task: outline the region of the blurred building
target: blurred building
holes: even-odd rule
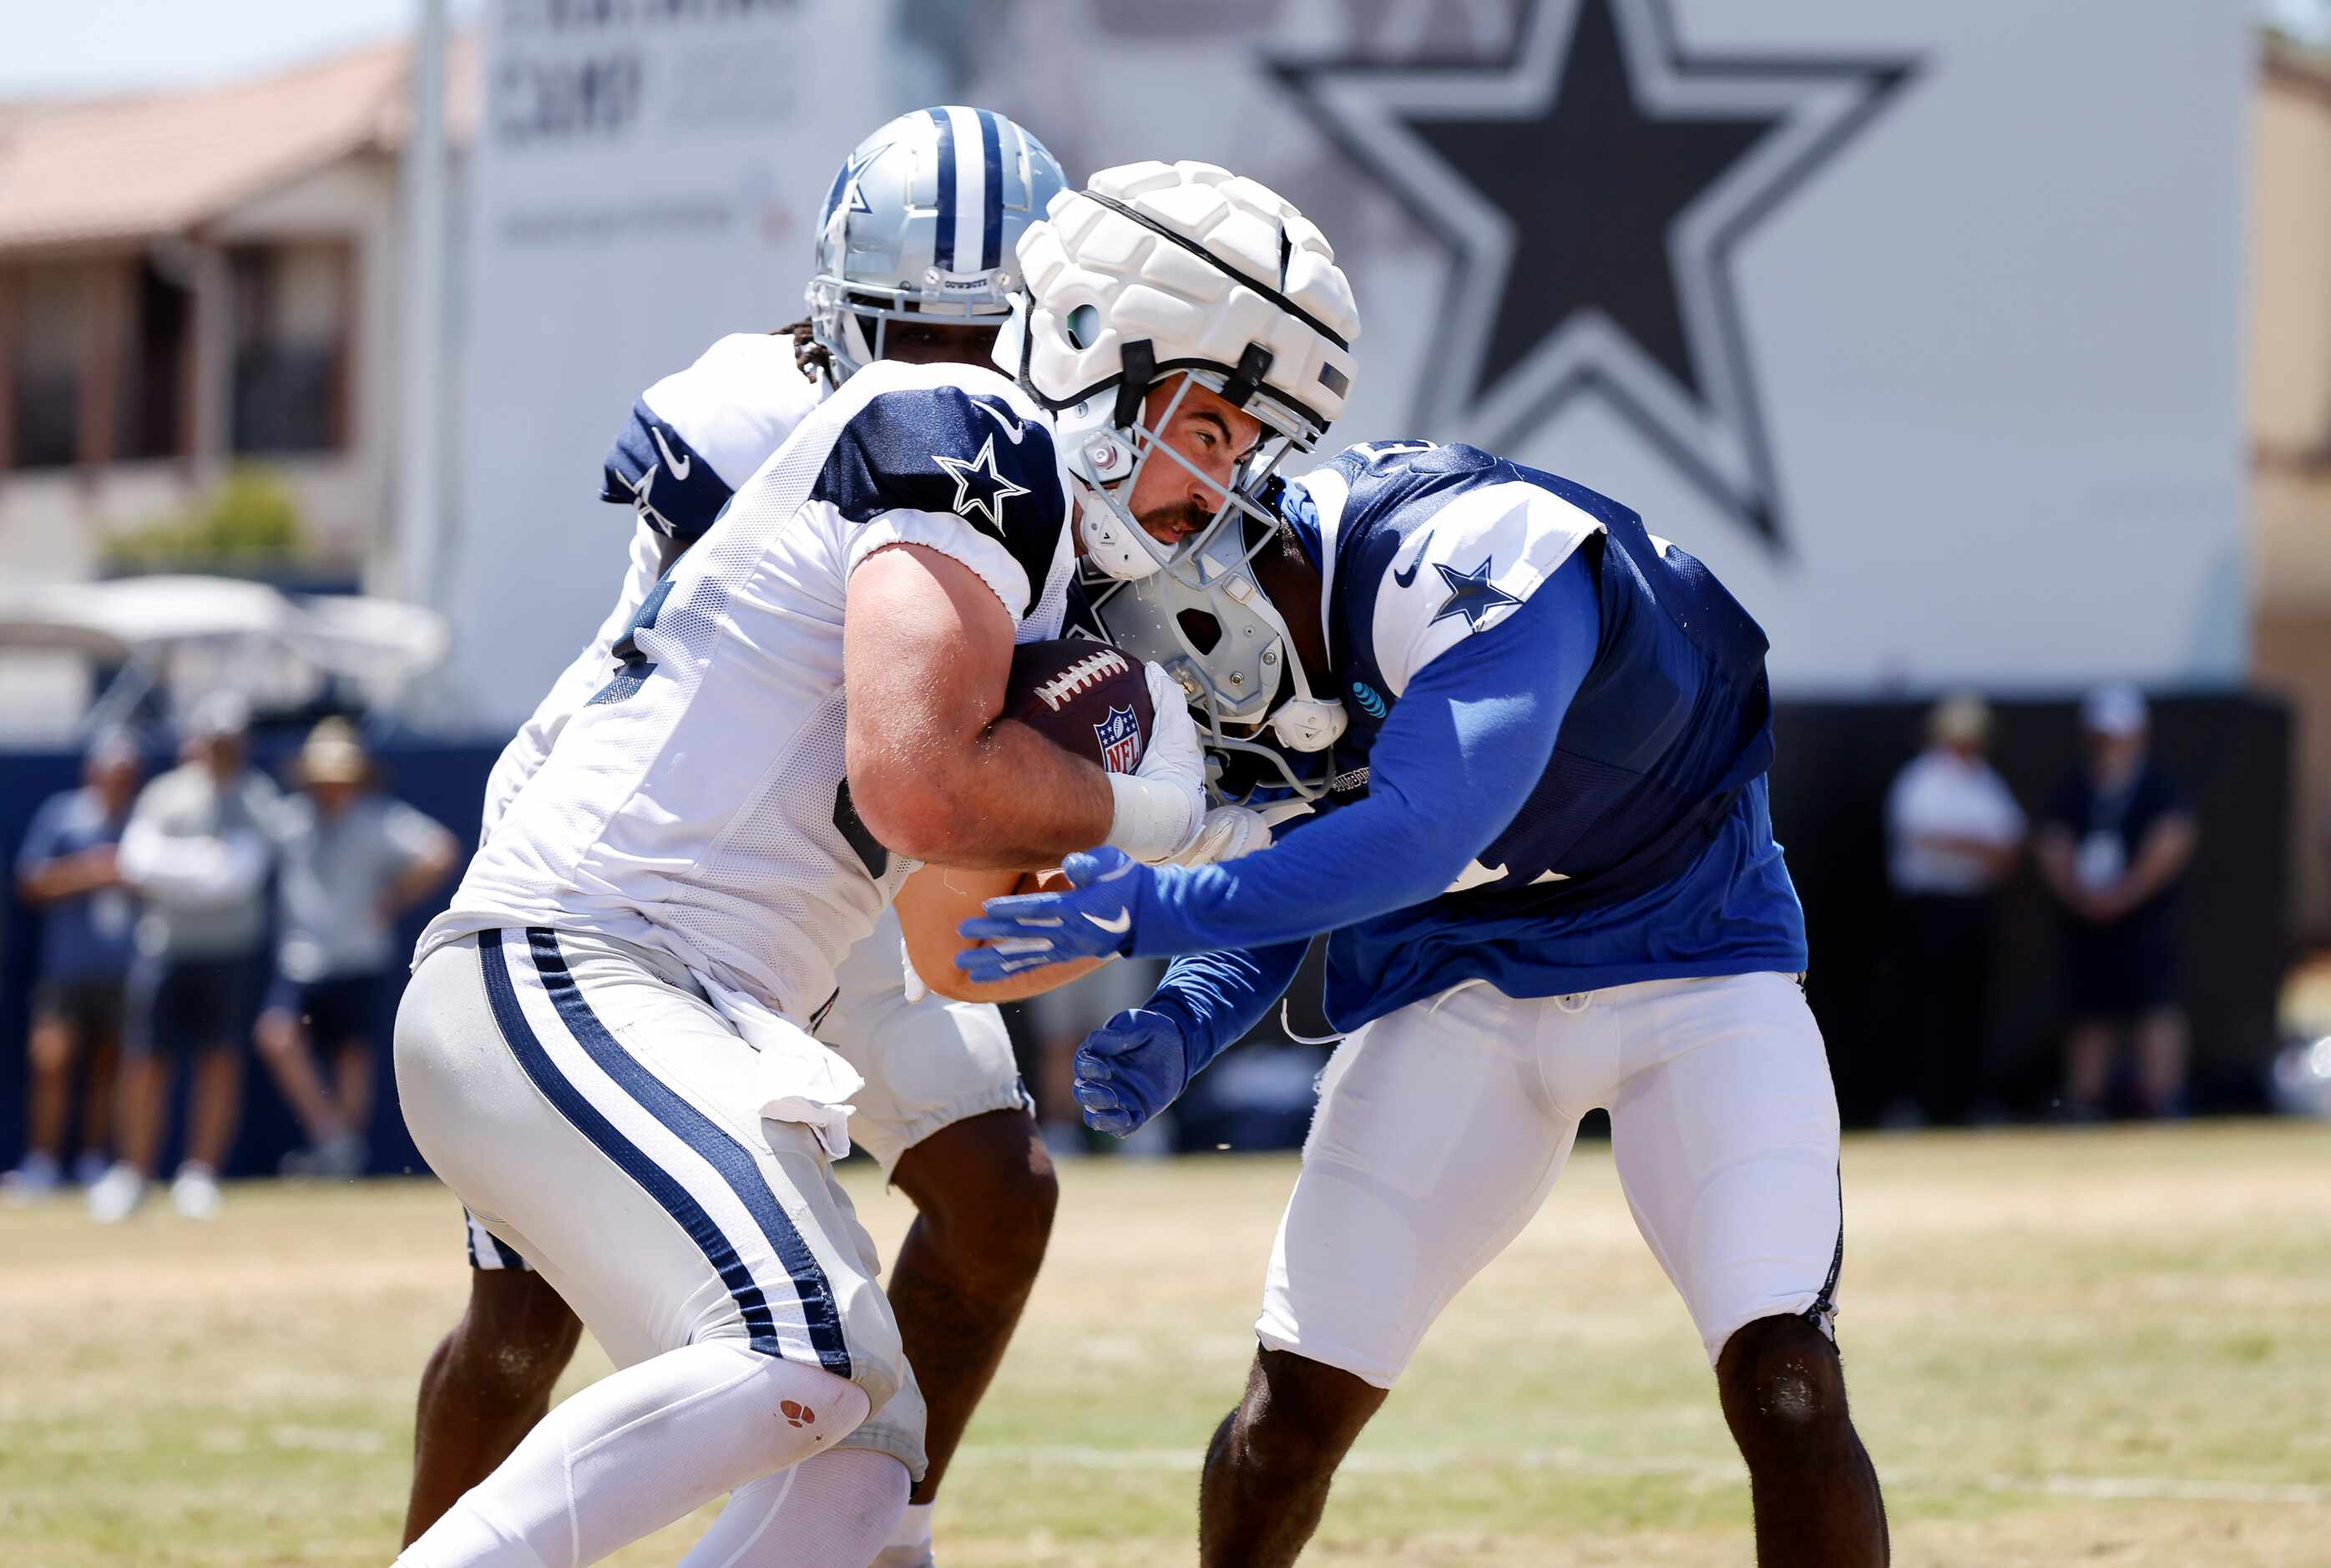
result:
[[[2255,672],[2261,682],[2290,695],[2296,720],[2297,801],[2294,932],[2303,937],[2331,938],[2331,55],[2271,38],[2263,52],[2256,110],[2250,263],[2250,347],[2249,381],[2255,562],[2253,625]]]
[[[392,550],[402,223],[399,154],[410,125],[407,50],[390,43],[226,87],[97,99],[0,104],[0,560],[24,577],[73,578],[91,573],[109,534],[180,509],[233,461],[262,461],[296,492],[317,563],[352,574],[386,565]],[[477,111],[472,52],[457,45],[449,67],[449,128],[454,147],[465,145]]]

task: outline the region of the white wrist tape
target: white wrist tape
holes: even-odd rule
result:
[[[1270,847],[1274,839],[1270,829],[1260,813],[1236,804],[1211,807],[1204,814],[1197,836],[1167,863],[1188,868],[1222,863]]]
[[[1184,785],[1123,774],[1108,774],[1115,803],[1113,820],[1104,842],[1146,863],[1162,861],[1181,851],[1194,837],[1202,821],[1193,801],[1203,803],[1204,796]]]

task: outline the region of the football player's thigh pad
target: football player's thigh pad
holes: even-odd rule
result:
[[[1827,1329],[1842,1259],[1838,1111],[1822,1036],[1793,977],[1774,973],[1632,985],[1614,1012],[1623,1022],[1627,1057],[1637,1065],[1611,1100],[1614,1159],[1638,1225],[1687,1304],[1712,1364],[1733,1332],[1761,1316],[1810,1314]]]
[[[1001,1013],[992,1005],[950,1002],[932,992],[909,1003],[899,983],[902,961],[894,917],[886,916],[883,925],[851,953],[839,972],[840,991],[816,1033],[866,1080],[852,1100],[851,1139],[875,1158],[887,1178],[904,1152],[953,1123],[997,1110],[1026,1107],[1029,1104]]]
[[[1343,1369],[1378,1387],[1391,1387],[1447,1301],[1515,1237],[1542,1203],[1573,1145],[1577,1117],[1546,1095],[1536,1065],[1541,1007],[1478,987],[1396,1011],[1344,1042],[1327,1073],[1300,1174],[1273,1249],[1257,1332],[1263,1345]]]
[[[560,934],[506,931],[462,940],[423,961],[399,1022],[398,1067],[416,1143],[471,1209],[525,1240],[525,1257],[568,1301],[620,1365],[706,1338],[741,1338],[754,1349],[823,1367],[861,1385],[878,1409],[902,1375],[895,1324],[873,1278],[871,1254],[810,1129],[756,1118],[756,1054],[713,1010],[620,946]]]

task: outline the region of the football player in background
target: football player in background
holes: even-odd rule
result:
[[[1146,1006],[1115,1016],[1080,1050],[1078,1095],[1093,1126],[1121,1133],[1152,1117],[1285,991],[1310,936],[1329,932],[1324,1011],[1346,1036],[1332,1062],[1269,1269],[1247,1394],[1209,1445],[1201,1495],[1201,1562],[1262,1568],[1292,1563],[1318,1522],[1335,1469],[1444,1306],[1540,1209],[1590,1108],[1607,1107],[1617,1168],[1640,1229],[1694,1317],[1751,1481],[1759,1561],[1821,1568],[1884,1563],[1889,1542],[1877,1474],[1851,1423],[1832,1324],[1842,1251],[1837,1110],[1822,1039],[1798,984],[1807,960],[1802,912],[1770,826],[1765,779],[1772,751],[1762,630],[1698,561],[1647,533],[1634,512],[1578,485],[1468,447],[1403,442],[1351,447],[1214,541],[1203,563],[1166,563],[1098,607],[1114,641],[1167,668],[1204,702],[1223,761],[1317,808],[1262,851],[1219,867],[1153,870],[1105,847],[1066,863],[1075,889],[998,899],[963,933],[994,944],[962,955],[975,978],[1101,955],[1181,955]]]
[[[1061,336],[1068,365],[1106,335],[1141,372],[1057,402],[982,368],[868,364],[805,416],[701,543],[669,563],[611,643],[598,688],[566,715],[500,816],[448,913],[425,934],[398,1028],[398,1073],[414,1138],[488,1238],[535,1263],[623,1368],[558,1407],[408,1550],[411,1563],[591,1561],[730,1490],[737,1496],[687,1562],[745,1562],[763,1541],[790,1562],[865,1562],[902,1512],[921,1434],[897,1422],[884,1447],[841,1446],[912,1384],[866,1243],[828,1169],[860,1078],[808,1033],[839,963],[896,896],[908,950],[937,988],[967,999],[1029,993],[1045,978],[974,986],[948,969],[954,927],[980,899],[1101,834],[1143,860],[1188,852],[1203,828],[1196,742],[1178,698],[1152,672],[1159,723],[1137,774],[1107,774],[999,716],[1013,641],[1055,634],[1077,551],[1108,561],[1203,537],[1289,446],[1316,442],[1349,383],[1350,294],[1316,230],[1270,192],[1208,166],[1146,165],[1102,173],[1077,210],[1118,232],[1102,301]],[[679,427],[652,401],[642,435],[667,476],[692,477],[699,457],[667,449]],[[961,136],[915,168],[921,205],[960,179]],[[1116,310],[1125,276],[1141,279],[1163,321]],[[847,171],[828,206],[861,200]],[[661,477],[634,488],[662,513]],[[947,879],[912,876],[918,860],[954,868]]]

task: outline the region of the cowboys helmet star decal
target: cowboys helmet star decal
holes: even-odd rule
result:
[[[1546,423],[1574,396],[1597,393],[1699,489],[1777,552],[1784,544],[1778,485],[1729,271],[1735,247],[1865,126],[1917,68],[1912,59],[1689,53],[1678,41],[1666,0],[1528,0],[1505,62],[1280,61],[1273,67],[1334,141],[1379,177],[1429,233],[1448,237],[1455,260],[1438,340],[1446,347],[1421,383],[1415,423],[1498,451]]]
[[[1010,497],[1027,495],[1031,490],[1001,476],[995,466],[994,436],[991,433],[973,461],[936,453],[932,460],[953,478],[957,488],[951,509],[968,519],[976,512],[985,512],[991,527],[1000,531],[1003,527],[1001,513],[1002,503]]]
[[[858,175],[892,144],[885,142],[881,147],[865,152],[862,157],[853,154],[846,157],[829,191],[825,204],[827,210],[835,209],[837,203],[843,212],[871,214],[872,210],[857,180]]]

